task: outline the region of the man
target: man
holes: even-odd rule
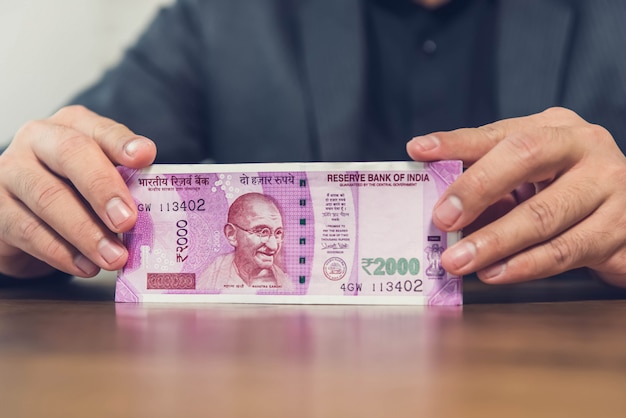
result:
[[[234,251],[220,256],[211,264],[199,280],[198,288],[207,288],[213,290],[225,290],[246,287],[262,289],[290,290],[291,286],[289,279],[279,266],[277,262],[284,236],[282,216],[275,202],[268,196],[258,193],[247,193],[237,198],[230,206],[226,225],[223,232]]]
[[[66,107],[47,120],[25,124],[0,158],[0,273],[15,277],[37,277],[59,270],[88,278],[100,270],[122,268],[128,254],[115,235],[132,227],[138,213],[114,163],[136,168],[151,164],[159,148],[158,162],[185,162],[211,159],[219,162],[406,159],[404,141],[417,135],[406,147],[410,157],[417,160],[462,159],[468,169],[435,206],[434,221],[442,230],[464,230],[466,237],[442,255],[442,266],[455,275],[475,272],[487,283],[507,283],[542,278],[579,268],[576,273],[596,275],[610,283],[626,286],[626,160],[622,152],[626,147],[626,58],[623,54],[626,40],[626,4],[621,0],[487,0],[483,1],[335,0],[182,0],[161,13],[123,60],[96,85],[74,101],[88,107]]]

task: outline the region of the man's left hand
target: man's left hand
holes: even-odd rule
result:
[[[440,132],[412,139],[407,145],[408,154],[417,161],[462,160],[467,169],[448,189],[434,207],[433,220],[438,227],[446,231],[465,229],[466,237],[445,251],[442,257],[443,267],[452,274],[465,275],[476,271],[479,278],[488,283],[511,283],[547,277],[575,268],[589,267],[605,282],[626,287],[626,158],[606,129],[589,123],[568,109],[552,108],[536,115],[499,121],[479,128]]]

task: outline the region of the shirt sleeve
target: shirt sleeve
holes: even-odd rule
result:
[[[95,112],[124,124],[138,134],[151,138],[157,145],[157,162],[170,163],[197,162],[210,157],[208,147],[204,100],[205,94],[203,79],[203,57],[201,17],[195,0],[180,0],[173,5],[162,9],[135,44],[128,49],[117,66],[108,70],[97,84],[83,92],[72,100],[70,104],[81,104]]]

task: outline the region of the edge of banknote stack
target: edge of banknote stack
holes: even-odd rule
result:
[[[441,253],[460,239],[461,232],[443,232],[432,224],[432,208],[446,188],[463,172],[461,161],[442,161],[429,163],[401,162],[205,164],[183,165],[156,165],[140,170],[119,167],[137,206],[139,216],[134,229],[120,235],[129,252],[128,264],[117,274],[115,301],[123,302],[258,303],[285,304],[462,305],[462,278],[448,273],[441,267]],[[271,221],[256,225],[265,213]],[[252,202],[260,207],[255,209],[244,207]]]

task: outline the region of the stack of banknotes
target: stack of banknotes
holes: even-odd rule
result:
[[[441,253],[460,238],[460,234],[440,231],[432,222],[432,208],[445,189],[462,173],[461,161],[443,161],[431,163],[407,162],[156,165],[140,170],[119,168],[137,205],[139,216],[134,228],[121,236],[130,253],[128,263],[117,275],[116,302],[182,302],[451,305],[462,304],[461,278],[447,273],[441,266]]]

